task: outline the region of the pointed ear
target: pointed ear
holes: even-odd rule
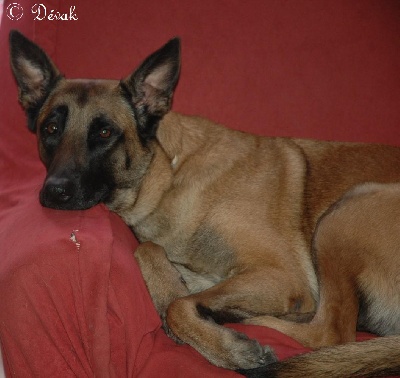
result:
[[[19,93],[19,99],[28,116],[29,129],[33,130],[34,126],[34,115],[36,114],[51,90],[61,76],[60,73],[53,63],[43,50],[16,30],[12,30],[9,35],[11,67],[18,85]]]
[[[125,79],[121,81],[121,87],[133,106],[138,127],[139,134],[146,140],[154,137],[159,120],[170,110],[173,96],[173,92],[179,78],[180,64],[180,42],[179,38],[174,38],[158,50],[149,56],[139,67],[136,71]]]

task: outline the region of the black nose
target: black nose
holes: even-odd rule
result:
[[[41,198],[44,205],[52,207],[58,204],[63,204],[69,201],[73,197],[74,191],[74,185],[69,179],[50,176],[46,180],[41,193]]]

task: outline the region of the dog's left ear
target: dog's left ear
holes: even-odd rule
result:
[[[121,81],[121,86],[131,102],[134,110],[140,137],[145,141],[155,136],[158,122],[171,108],[173,92],[179,78],[180,64],[180,42],[179,38],[174,38],[158,50],[149,56],[139,67],[136,71],[125,79]]]

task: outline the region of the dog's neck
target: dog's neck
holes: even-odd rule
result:
[[[155,206],[159,206],[165,194],[174,188],[192,188],[201,185],[207,185],[208,180],[212,180],[220,171],[226,168],[227,164],[223,163],[219,165],[215,163],[215,148],[222,148],[219,142],[222,136],[228,132],[225,128],[219,127],[209,121],[195,117],[187,116],[178,113],[170,112],[160,121],[156,140],[152,141],[149,147],[152,151],[152,158],[148,172],[143,178],[139,189],[134,191],[128,188],[119,190],[117,198],[122,200],[107,204],[110,208],[124,218],[125,222],[134,229],[150,214],[155,211]],[[213,174],[210,174],[209,169],[210,164],[214,167]],[[207,179],[200,180],[199,176],[206,174]],[[192,158],[196,163],[192,164]],[[224,159],[220,157],[219,162]],[[192,167],[196,167],[194,172]]]
[[[205,128],[199,127],[198,123],[191,121],[193,117],[189,117],[173,112],[169,112],[160,123],[157,133],[157,139],[163,151],[164,151],[171,163],[171,167],[175,170],[185,161],[188,156],[193,154],[206,143],[207,139],[206,137]]]

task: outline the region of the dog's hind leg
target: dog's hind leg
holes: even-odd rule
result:
[[[262,317],[246,320],[246,323],[272,327],[296,339],[305,345],[314,348],[348,342],[355,340],[357,321],[362,320],[364,328],[381,335],[398,334],[400,329],[398,318],[400,301],[398,272],[400,268],[398,226],[400,219],[400,191],[398,186],[384,186],[369,184],[356,188],[348,193],[327,211],[320,221],[315,234],[313,245],[320,278],[320,298],[315,318],[308,324],[296,324],[268,317]],[[363,300],[361,308],[359,300]]]
[[[312,347],[327,346],[314,352],[275,363],[267,367],[268,376],[275,377],[370,377],[396,375],[400,374],[400,336],[388,336],[400,334],[400,287],[399,283],[400,259],[399,247],[400,201],[400,185],[375,185],[369,184],[353,190],[327,212],[320,222],[314,240],[314,247],[318,264],[321,284],[320,300],[315,318],[308,324],[296,324],[264,317],[248,320],[248,323],[270,326],[287,334]],[[355,339],[356,325],[360,318],[365,328],[378,334],[386,336],[360,343],[347,343]],[[346,343],[342,345],[330,346],[337,343]]]
[[[323,257],[320,262],[320,270],[324,279],[321,284],[320,291],[320,300],[316,314],[310,323],[295,323],[291,321],[270,316],[258,316],[244,320],[244,324],[249,324],[265,326],[273,328],[297,340],[307,347],[314,348],[348,342],[355,340],[357,322],[359,306],[358,291],[354,284],[354,275],[348,273],[344,274],[343,269],[352,269],[352,266],[347,265],[345,261],[341,260],[340,256],[336,255],[336,258],[344,264],[328,262],[323,263]],[[333,254],[336,251],[331,250]]]
[[[359,308],[359,295],[361,290],[357,285],[357,280],[361,268],[360,259],[348,250],[348,246],[343,238],[338,238],[334,235],[326,235],[333,227],[332,223],[324,223],[315,240],[314,248],[316,249],[320,283],[320,293],[318,306],[314,318],[308,323],[297,323],[269,316],[260,316],[244,320],[246,324],[260,325],[273,328],[297,340],[307,347],[314,348],[348,342],[355,340]]]
[[[308,323],[301,324],[266,316],[262,316],[246,319],[243,323],[271,327],[295,339],[308,347],[315,348],[353,341],[355,340],[359,308],[359,295],[362,289],[356,284],[363,265],[360,255],[352,249],[350,240],[346,240],[345,231],[337,233],[339,228],[343,223],[343,218],[328,214],[320,224],[314,239],[314,245],[320,280],[320,290],[319,301],[315,317]]]

